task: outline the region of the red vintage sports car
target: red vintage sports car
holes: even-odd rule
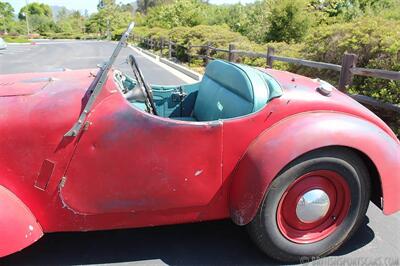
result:
[[[132,24],[118,44],[109,61],[94,75],[89,69],[63,72],[2,75],[0,81],[0,256],[5,256],[31,245],[45,233],[65,231],[83,231],[152,226],[231,218],[237,225],[246,225],[256,244],[269,256],[285,262],[299,261],[304,256],[318,257],[328,255],[340,247],[357,229],[365,215],[370,200],[382,208],[385,214],[395,213],[400,207],[400,142],[386,124],[371,112],[326,82],[272,69],[262,70],[218,60],[209,63],[201,81],[194,84],[175,86],[147,85],[133,56],[128,59],[135,78],[110,68],[132,29]]]

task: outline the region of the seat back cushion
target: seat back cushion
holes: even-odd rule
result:
[[[194,108],[193,116],[199,121],[209,121],[236,117],[248,114],[254,111],[254,95],[252,82],[244,70],[238,66],[221,60],[213,60],[207,67],[199,88],[198,94]]]

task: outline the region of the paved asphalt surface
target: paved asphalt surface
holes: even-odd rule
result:
[[[20,252],[0,260],[0,265],[39,265],[48,264],[59,265],[82,264],[104,264],[187,265],[266,265],[277,264],[259,251],[253,244],[243,228],[236,226],[229,221],[218,221],[202,223],[138,229],[106,231],[79,233],[55,233],[46,235],[36,243]],[[0,52],[0,74],[45,71],[51,71],[62,68],[78,69],[83,68],[93,68],[97,64],[108,58],[115,44],[103,42],[90,42],[75,41],[71,42],[45,42],[34,45],[10,45],[8,49]],[[387,217],[374,205],[371,203],[366,217],[359,231],[341,248],[328,258],[321,259],[312,263],[319,265],[400,265],[400,213]],[[117,66],[122,63],[128,54],[132,53],[137,57],[145,77],[150,83],[167,84],[183,83],[180,79],[141,55],[126,47],[117,61]],[[130,72],[128,66],[123,64],[118,67],[124,71]]]
[[[0,50],[0,74],[38,72],[59,71],[64,68],[71,69],[96,68],[96,66],[108,60],[117,43],[98,41],[39,41],[34,45],[29,44],[21,45],[14,45],[10,44],[6,50]],[[130,68],[125,62],[129,54],[135,55],[146,79],[150,83],[171,85],[184,83],[181,79],[169,73],[162,68],[138,54],[128,47],[123,48],[115,63],[115,67],[129,74],[133,74]]]

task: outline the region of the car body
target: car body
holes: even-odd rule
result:
[[[148,113],[140,101],[129,101],[126,95],[136,86],[136,80],[104,65],[94,76],[93,70],[77,70],[61,72],[0,75],[0,201],[6,208],[0,208],[0,256],[11,254],[35,242],[45,233],[67,231],[84,231],[164,225],[231,218],[237,225],[247,225],[254,219],[270,185],[286,166],[304,154],[329,147],[345,147],[360,156],[368,168],[373,185],[372,198],[387,215],[398,211],[400,207],[399,189],[400,183],[400,142],[386,124],[371,112],[346,95],[326,83],[287,72],[269,69],[261,70],[223,61],[214,61],[209,65],[202,81],[193,84],[174,86],[152,86],[158,116]],[[250,80],[253,86],[250,96],[241,91],[236,95],[224,91],[224,87],[234,86]],[[212,102],[214,107],[205,107],[194,115],[196,107],[200,101],[207,106]],[[256,94],[263,99],[259,105],[254,99]],[[249,106],[247,96],[254,100]]]
[[[6,49],[7,48],[7,44],[4,40],[4,39],[0,37],[0,50]]]

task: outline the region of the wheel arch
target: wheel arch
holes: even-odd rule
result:
[[[320,149],[327,149],[336,148],[352,150],[359,154],[370,172],[371,182],[371,200],[384,210],[384,214],[390,214],[400,209],[400,198],[395,191],[400,185],[400,175],[395,173],[400,173],[400,144],[392,138],[377,126],[363,119],[342,113],[326,112],[328,113],[304,113],[288,118],[264,132],[251,144],[232,175],[232,180],[229,200],[231,217],[236,224],[244,225],[250,222],[256,214],[259,207],[270,184],[279,173],[298,158],[310,152]],[[382,198],[386,199],[384,205]]]
[[[376,206],[383,210],[383,206],[382,199],[383,195],[382,190],[382,185],[381,177],[378,171],[376,166],[370,157],[362,151],[358,149],[353,148],[353,147],[337,145],[328,146],[320,147],[316,149],[312,150],[300,155],[291,161],[286,165],[284,167],[277,175],[279,175],[288,168],[294,163],[304,156],[306,156],[311,153],[324,150],[337,150],[350,151],[356,153],[361,159],[365,165],[369,173],[369,180],[371,184],[371,188],[370,199]]]
[[[374,203],[377,207],[383,210],[383,201],[382,182],[380,174],[375,164],[369,156],[360,150],[349,147],[338,146],[338,147],[342,147],[353,151],[358,154],[363,161],[369,172],[370,176],[371,191],[370,194],[370,201]]]
[[[0,257],[6,256],[15,252],[19,251],[35,242],[42,237],[43,231],[40,225],[32,213],[24,203],[13,193],[5,187],[0,185]]]

